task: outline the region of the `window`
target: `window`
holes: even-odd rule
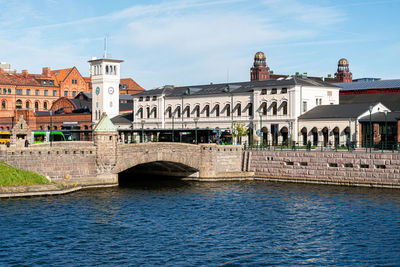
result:
[[[196,117],[200,117],[200,107],[198,104],[195,109],[196,109]]]
[[[210,115],[210,110],[209,105],[206,105],[205,110],[206,117],[209,117]]]
[[[49,81],[49,85],[53,85],[53,81]]]
[[[152,98],[152,101],[156,101],[157,99],[156,95],[155,97],[154,95]]]
[[[148,107],[146,108],[147,114],[147,118],[150,118],[150,107]]]
[[[6,108],[6,102],[4,99],[2,102],[2,109],[5,110]]]
[[[319,101],[319,105],[322,105],[322,98],[320,98]]]
[[[146,99],[146,101],[150,101],[150,96],[147,96]]]
[[[139,101],[142,102],[143,101],[143,97],[139,97]]]
[[[216,117],[219,117],[220,115],[220,106],[217,104],[215,107],[215,111]]]
[[[277,88],[272,88],[271,90],[271,94],[277,94]]]
[[[305,101],[303,101],[303,112],[306,112],[307,110],[307,102]]]
[[[48,90],[44,90],[44,95],[47,96],[48,94]]]
[[[157,118],[157,110],[155,106],[153,109],[154,118]]]
[[[76,95],[76,91],[72,91],[72,96],[75,97]]]
[[[48,106],[48,103],[46,102],[44,102],[43,105],[44,110],[47,110]]]
[[[319,101],[318,97],[316,100],[316,105],[318,105]]]
[[[45,79],[43,82],[43,85],[46,85],[47,83],[47,81]]]
[[[327,94],[327,96],[332,96],[332,91],[328,91]]]
[[[281,90],[281,94],[287,93],[287,88],[282,88]]]
[[[56,90],[53,90],[53,96],[56,96],[57,94]]]
[[[140,116],[141,119],[143,119],[143,108],[140,108],[138,112]]]
[[[282,104],[282,115],[287,115],[288,113],[287,107],[287,103],[285,100]]]
[[[30,102],[28,100],[26,103],[26,108],[29,109],[30,107]]]
[[[12,92],[11,88],[8,89],[8,94],[11,94]]]
[[[250,103],[248,105],[248,116],[253,116],[253,105],[254,104]]]
[[[68,95],[68,91],[64,91],[64,97],[67,97]]]
[[[35,109],[39,109],[39,102],[37,100],[35,103]]]
[[[7,89],[5,87],[3,90],[3,94],[6,94],[7,93]]]
[[[272,115],[277,115],[277,102],[273,102],[271,105],[272,113]]]
[[[21,109],[22,107],[22,101],[21,100],[17,100],[16,103],[16,109]]]
[[[266,95],[267,93],[267,89],[262,89],[261,94],[262,95]]]
[[[39,95],[39,90],[35,90],[35,95]]]
[[[176,110],[177,110],[177,118],[180,118],[181,116],[181,108],[179,105]]]
[[[18,95],[22,95],[22,89],[16,89],[16,94]]]
[[[231,114],[231,109],[230,104],[227,104],[226,107],[226,114],[228,118]]]
[[[237,116],[241,116],[241,104],[238,104],[237,107]]]

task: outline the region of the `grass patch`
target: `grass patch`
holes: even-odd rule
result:
[[[51,184],[51,182],[43,176],[31,171],[26,171],[15,168],[11,166],[4,162],[0,161],[0,187],[7,186],[33,185]]]

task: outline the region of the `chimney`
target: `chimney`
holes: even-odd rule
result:
[[[50,68],[48,67],[43,67],[42,70],[42,75],[47,76],[45,77],[50,77]]]
[[[22,70],[22,72],[21,72],[24,77],[27,77],[28,75],[28,70]]]

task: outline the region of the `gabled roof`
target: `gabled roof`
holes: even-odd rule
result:
[[[383,89],[400,88],[400,79],[394,79],[392,80],[384,80],[368,81],[362,82],[342,83],[335,83],[335,85],[342,88],[341,91],[353,90],[357,90],[378,89]]]
[[[378,112],[371,115],[371,122],[398,122],[396,121],[400,119],[400,112],[399,111],[395,112],[389,112],[388,111],[387,116],[385,119],[385,114],[382,112]],[[368,116],[364,116],[359,119],[359,122],[369,122],[370,118],[369,114]]]
[[[361,104],[351,104],[329,105],[323,105],[317,106],[309,111],[299,116],[299,119],[328,119],[353,118],[357,118],[369,109],[369,106],[371,106],[371,103],[363,103]]]
[[[51,74],[55,76],[59,84],[65,80],[75,67],[72,68],[63,69],[57,70],[53,70],[52,69]]]
[[[141,87],[138,83],[131,78],[121,78],[120,80],[120,84],[124,85],[124,83],[127,87],[128,88],[122,90],[127,90],[131,92],[129,93],[138,93],[144,91],[145,91],[145,89]]]
[[[380,102],[388,108],[393,111],[400,111],[400,93],[381,93],[383,94],[377,93],[379,94],[368,94],[346,95],[339,95],[339,103],[342,104],[347,104],[368,103],[373,103]]]
[[[115,117],[110,120],[115,124],[122,124],[131,125],[133,120],[133,115],[132,113],[128,113],[126,114],[122,114]]]

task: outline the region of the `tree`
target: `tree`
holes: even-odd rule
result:
[[[243,122],[235,122],[233,125],[233,131],[232,136],[236,138],[236,137],[238,138],[238,142],[241,143],[241,138],[242,136],[246,136],[249,132],[249,128],[247,128]]]

